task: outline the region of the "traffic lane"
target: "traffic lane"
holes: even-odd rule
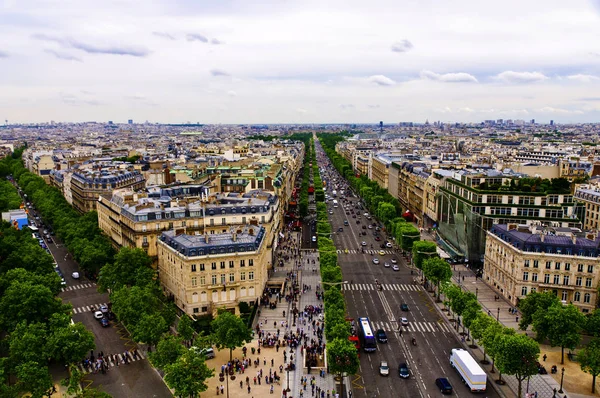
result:
[[[92,386],[107,393],[114,397],[138,397],[169,398],[173,396],[160,377],[156,370],[152,369],[147,359],[131,362],[110,368],[106,374],[99,373],[93,374],[88,374],[84,377],[84,381],[92,381]]]
[[[65,291],[60,293],[59,296],[64,302],[70,303],[78,313],[83,307],[90,306],[96,306],[102,304],[109,304],[109,297],[107,293],[101,293],[97,291],[96,287],[91,287],[89,288],[84,288],[76,290]]]
[[[94,319],[94,311],[89,311],[72,315],[75,322],[81,322],[94,334],[95,338],[96,352],[102,351],[105,355],[110,355],[122,353],[130,348],[134,348],[135,346],[128,337],[128,335],[121,325],[113,320],[110,322],[108,327],[102,327],[100,320]]]

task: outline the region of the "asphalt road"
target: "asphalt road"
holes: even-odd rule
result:
[[[122,354],[127,350],[136,351],[137,359],[117,367],[115,362],[109,360],[110,368],[106,374],[99,373],[89,373],[79,364],[80,370],[87,372],[82,382],[86,386],[90,385],[108,393],[115,397],[151,397],[155,398],[172,397],[171,393],[157,373],[134,342],[129,339],[129,333],[117,322],[111,321],[109,327],[102,327],[99,321],[94,318],[93,313],[100,305],[109,303],[108,294],[98,292],[96,284],[86,279],[69,252],[57,237],[53,236],[53,243],[46,243],[55,261],[63,273],[66,284],[59,296],[64,302],[69,303],[73,306],[73,321],[82,323],[94,334],[96,349],[93,356],[102,351],[105,355]],[[74,271],[78,271],[81,276],[78,280],[71,276]],[[35,218],[36,212],[32,212],[31,216]],[[38,227],[40,222],[36,220]]]
[[[354,397],[439,397],[444,396],[436,389],[435,378],[447,377],[454,388],[453,397],[485,396],[490,398],[499,396],[489,382],[486,394],[472,394],[462,382],[459,376],[449,363],[449,356],[452,348],[462,347],[451,326],[442,320],[428,295],[421,286],[413,283],[414,278],[403,257],[392,249],[381,249],[380,245],[385,239],[376,242],[371,229],[362,230],[362,226],[368,222],[361,211],[360,225],[351,215],[346,215],[341,201],[337,210],[330,203],[327,208],[334,211],[329,216],[333,232],[343,227],[343,232],[334,232],[334,239],[338,252],[338,259],[341,266],[344,280],[353,282],[343,286],[348,312],[351,318],[369,317],[374,331],[381,328],[387,332],[388,344],[378,344],[378,350],[374,353],[360,352],[361,367],[359,373],[351,382]],[[411,375],[410,379],[402,379],[397,375],[399,362],[407,362]],[[383,359],[390,365],[390,376],[384,377],[379,375],[379,364]],[[399,272],[383,266],[385,262],[391,263],[393,257],[399,262]],[[400,317],[406,317],[409,322],[409,327],[404,327],[401,335],[398,331]],[[332,166],[325,165],[326,169],[341,181]],[[409,307],[408,313],[400,310],[400,303],[407,303]],[[362,241],[367,242],[366,253],[358,250]],[[348,198],[355,213],[356,198]],[[379,291],[375,284],[376,279],[382,284],[383,290]],[[417,340],[417,347],[410,344],[413,337]],[[381,264],[375,265],[372,261],[376,256]],[[384,255],[370,252],[384,250]],[[344,220],[348,220],[349,225],[344,227]],[[366,236],[358,235],[367,230]],[[333,187],[326,190],[331,193]]]

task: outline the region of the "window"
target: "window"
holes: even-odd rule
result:
[[[244,272],[240,272],[240,279],[241,281],[245,281],[246,279],[246,273]]]
[[[569,277],[570,276],[567,275],[563,276],[563,285],[569,285]]]
[[[200,271],[205,271],[205,266],[202,262],[202,264],[200,264]]]
[[[538,274],[536,273],[532,273],[532,282],[537,282],[538,280]]]
[[[531,289],[531,293],[535,293],[537,289],[535,288],[537,287],[532,287]]]
[[[553,281],[554,279],[554,284],[559,284],[560,282],[560,275],[554,275]]]
[[[193,313],[199,313],[199,309],[196,307],[194,308],[193,309]]]
[[[148,239],[147,236],[143,236],[143,244],[147,244],[148,243]],[[144,227],[145,229],[145,226]]]
[[[211,268],[212,270],[216,270],[217,269],[216,264],[216,262],[212,262],[211,264]]]
[[[584,296],[584,303],[590,303],[591,295],[590,293],[585,293]]]
[[[214,219],[211,218],[210,221],[210,226],[214,226]]]
[[[216,274],[212,274],[214,275],[211,275],[211,279],[212,285],[216,285],[217,283],[217,278]]]
[[[202,307],[201,306],[201,310],[202,312],[206,312],[208,311],[208,307],[206,306]]]
[[[560,262],[556,262],[555,265],[555,270],[560,270],[561,266],[561,263]]]
[[[565,271],[570,271],[570,263],[565,263]]]
[[[191,280],[191,286],[193,287],[197,286],[197,277],[192,277]]]
[[[583,264],[578,264],[578,272],[583,272],[584,266]]]
[[[225,274],[221,274],[220,276],[221,284],[225,284],[226,282],[226,276]]]
[[[529,289],[525,286],[523,286],[522,289],[521,294],[522,296],[526,296],[527,294],[527,290]]]
[[[229,282],[235,282],[235,275],[234,273],[230,273],[229,276]]]
[[[221,223],[222,225],[226,225],[226,218],[222,218]]]
[[[250,280],[254,280],[254,272],[252,271],[251,270],[248,274],[248,279]]]
[[[527,267],[527,269],[530,265],[530,260],[525,260],[524,263],[524,267]]]
[[[593,270],[594,266],[592,265],[588,265],[587,272],[589,273],[593,273]]]
[[[533,265],[534,268],[538,268],[539,266],[539,260],[534,260]]]
[[[567,301],[568,297],[568,293],[567,291],[563,291],[562,294],[562,299],[563,301]]]
[[[253,263],[253,259],[249,259],[248,261],[248,265],[251,266],[255,265]]]
[[[575,302],[579,302],[581,298],[581,293],[579,292],[575,292],[574,295],[574,300]]]
[[[529,273],[528,272],[524,272],[523,275],[523,281],[528,281],[529,277]]]
[[[225,269],[225,261],[221,261],[220,264],[220,269]]]
[[[240,267],[245,267],[245,260],[240,260]]]
[[[548,261],[546,263],[546,269],[551,269],[551,263],[552,262]]]
[[[200,285],[204,285],[206,284],[206,280],[205,276],[200,276]]]
[[[196,264],[191,264],[191,272],[196,272]]]
[[[592,287],[592,278],[586,278],[586,284],[585,286],[589,288]]]
[[[550,274],[545,274],[544,277],[544,283],[549,284],[550,282]]]
[[[235,261],[231,260],[229,262],[229,268],[234,268],[234,262]]]

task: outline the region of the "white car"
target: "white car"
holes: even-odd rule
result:
[[[361,246],[367,246],[367,244],[364,240],[361,244]]]
[[[385,268],[389,268],[390,267],[390,263],[386,262],[385,261],[384,266]]]
[[[94,314],[94,318],[98,320],[102,319],[104,316],[104,315],[102,311],[95,311]]]
[[[316,242],[317,240],[316,236],[312,236],[312,242]]]
[[[394,272],[395,271],[399,271],[399,266],[396,264],[394,264],[392,268]]]
[[[79,272],[73,272],[72,274],[72,278],[75,279],[79,279],[80,277],[80,276]]]
[[[400,322],[402,326],[408,326],[409,324],[409,322],[407,318],[403,317],[401,319],[400,317]]]
[[[397,264],[397,260],[394,258],[392,258],[391,261],[392,264]]]
[[[392,244],[390,242],[386,242],[386,247],[388,248],[392,248]]]
[[[380,262],[378,258],[374,258],[372,261],[374,265],[375,263],[377,266]]]
[[[389,367],[387,361],[381,361],[380,364],[379,371],[380,375],[384,376],[388,376],[389,374]]]

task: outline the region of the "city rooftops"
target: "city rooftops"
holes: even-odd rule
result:
[[[518,249],[525,252],[535,252],[551,254],[573,255],[577,256],[596,257],[600,251],[600,240],[596,231],[589,231],[585,232],[575,228],[563,228],[531,225],[505,224],[496,224],[487,232],[494,235]]]
[[[248,225],[244,227],[231,228],[229,233],[198,235],[189,235],[181,232],[183,230],[175,230],[163,232],[159,238],[161,242],[183,255],[189,257],[235,253],[258,251],[261,245],[265,235],[265,228],[261,226]]]

